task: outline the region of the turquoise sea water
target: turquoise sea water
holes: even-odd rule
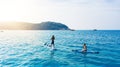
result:
[[[88,30],[70,31],[32,31],[28,30],[30,31],[8,31],[0,32],[0,67],[120,67],[120,31],[118,30],[102,30],[94,31]],[[88,51],[98,51],[101,53],[97,54],[85,54],[72,52],[73,49],[76,49],[81,50],[84,43],[86,43],[88,48]],[[52,35],[55,35],[56,40],[55,41],[55,46],[57,50],[56,51],[52,51],[49,47],[43,45],[46,43],[50,44],[50,39]]]

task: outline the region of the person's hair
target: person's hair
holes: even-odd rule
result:
[[[83,44],[86,45],[86,43]]]

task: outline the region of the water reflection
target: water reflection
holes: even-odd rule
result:
[[[49,56],[49,61],[48,59],[47,63],[44,64],[44,67],[59,67],[59,62],[55,60],[57,59],[54,58],[55,54],[55,51],[53,50],[51,50]]]
[[[78,53],[76,52],[74,53],[75,55],[74,54],[75,58],[73,59],[77,59],[81,58],[81,59],[77,61],[82,62],[82,67],[87,67],[87,60],[88,62],[87,57],[87,53]]]
[[[53,49],[50,53],[50,60],[53,60],[54,58],[55,51]]]
[[[83,61],[84,67],[87,67],[87,57],[86,59],[87,54],[85,53],[83,53]]]

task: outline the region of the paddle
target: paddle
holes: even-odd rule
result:
[[[46,45],[47,45],[47,41],[46,43],[43,44]]]
[[[49,41],[43,44],[46,46],[52,47],[50,46],[52,45],[48,45],[48,43]]]

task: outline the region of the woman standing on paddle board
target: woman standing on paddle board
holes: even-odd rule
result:
[[[82,52],[87,52],[87,47],[85,43],[84,43],[83,47]]]
[[[51,40],[51,47],[55,48],[54,43],[55,37],[56,36],[52,35]]]

